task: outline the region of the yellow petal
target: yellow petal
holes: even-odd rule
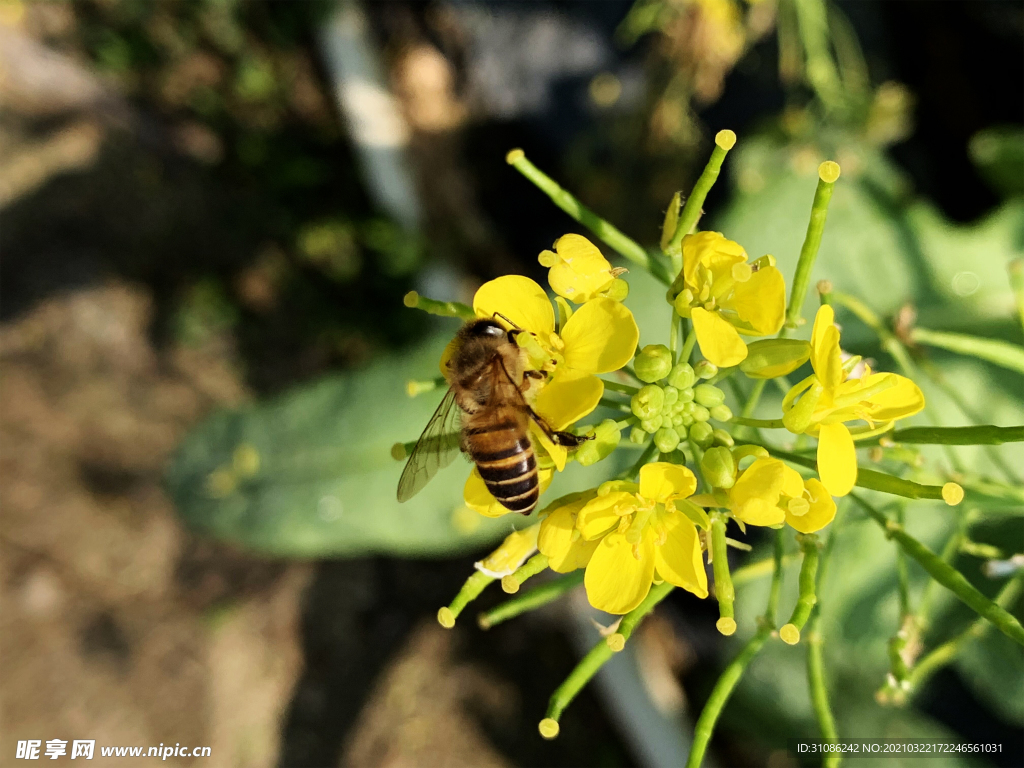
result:
[[[804,515],[798,516],[786,512],[786,520],[789,525],[801,533],[812,533],[822,529],[834,519],[836,512],[836,504],[823,484],[815,478],[811,478],[805,481],[805,497],[811,506]]]
[[[611,270],[611,265],[596,246],[584,237],[574,234],[567,234],[558,240],[554,246],[559,262],[550,269],[548,277],[552,289],[558,294],[579,304],[594,298],[609,286],[614,279]]]
[[[478,289],[474,297],[474,310],[477,317],[489,319],[499,314],[521,328],[545,338],[555,329],[554,312],[551,302],[541,286],[527,277],[516,275],[508,275],[487,282]]]
[[[530,437],[535,448],[546,453],[551,460],[558,472],[564,471],[568,456],[568,451],[564,446],[554,443],[540,427],[531,420],[528,427]],[[542,457],[538,455],[538,460]]]
[[[579,513],[577,520],[577,526],[584,538],[590,540],[600,537],[618,525],[620,517],[633,511],[636,505],[636,500],[632,493],[621,492],[612,492],[603,496],[599,496],[587,502]]]
[[[693,494],[696,489],[697,482],[693,472],[684,466],[665,462],[655,462],[642,466],[639,475],[640,494],[643,498],[663,503],[673,497],[687,497]]]
[[[494,578],[499,578],[512,573],[521,566],[526,559],[536,551],[540,527],[539,523],[510,534],[496,550],[475,565],[478,570]]]
[[[783,474],[782,493],[791,498],[798,498],[802,497],[804,489],[803,479],[797,471],[787,465],[783,464]]]
[[[537,394],[533,407],[537,414],[554,430],[561,431],[590,413],[597,407],[604,391],[604,383],[595,376],[571,371],[564,373],[560,370]]]
[[[728,496],[734,506],[742,505],[755,498],[764,499],[773,506],[777,504],[785,482],[785,466],[780,459],[762,457],[755,460],[746,470],[742,471],[733,487],[728,490]]]
[[[812,366],[819,380],[827,390],[837,388],[843,379],[842,362],[839,343],[840,335],[834,324],[834,311],[830,305],[822,305],[817,312],[812,332],[811,349],[811,360]]]
[[[857,478],[857,462],[854,442],[848,428],[842,422],[833,424],[822,424],[818,436],[817,459],[818,473],[822,483],[832,496],[844,496],[852,490]]]
[[[644,535],[637,546],[639,559],[634,556],[634,548],[625,538],[623,534],[613,533],[602,538],[586,569],[584,583],[590,604],[597,609],[616,614],[625,614],[637,607],[647,595],[652,584],[655,564],[653,540],[650,535]]]
[[[439,368],[442,375],[448,380],[451,374],[448,366],[448,362],[455,353],[458,346],[459,337],[455,337],[446,345],[439,362]]]
[[[639,338],[639,331],[631,311],[619,302],[601,297],[587,302],[578,308],[566,324],[561,333],[565,346],[564,354],[565,364],[579,372],[596,374],[619,370],[633,358]]]
[[[675,514],[660,515],[659,519],[667,534],[665,542],[655,548],[655,561],[657,573],[661,578],[702,598],[708,595],[707,578],[701,549],[695,526],[683,515]]]
[[[897,380],[897,385],[869,397],[869,409],[872,419],[879,421],[892,421],[898,419],[907,418],[919,412],[924,408],[925,402],[923,393],[913,381],[897,374],[875,374],[869,378],[887,375]]]
[[[747,524],[761,526],[777,525],[785,521],[785,514],[784,510],[762,498],[754,497],[734,507],[734,514],[738,519]]]
[[[698,343],[705,358],[720,368],[738,365],[747,355],[747,348],[734,327],[717,313],[697,307],[692,309],[691,316]]]
[[[749,280],[737,284],[727,306],[734,309],[742,320],[754,330],[747,335],[768,335],[777,333],[782,327],[785,314],[785,282],[782,274],[776,267],[766,266],[752,274]]]
[[[737,243],[726,238],[719,232],[706,231],[687,235],[683,238],[682,247],[684,279],[688,285],[699,288],[698,266],[704,266],[716,276],[729,273],[734,263],[746,262],[747,256],[745,250]]]
[[[593,492],[571,494],[554,502],[544,511],[548,513],[541,523],[538,544],[539,550],[549,558],[549,567],[559,573],[566,573],[586,566],[598,543],[597,541],[588,541],[579,536],[573,539],[578,514],[588,501],[593,498]]]

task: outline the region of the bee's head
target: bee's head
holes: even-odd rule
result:
[[[501,338],[506,336],[507,332],[497,321],[483,319],[472,322],[466,330],[466,335],[470,338],[484,339],[489,338]]]

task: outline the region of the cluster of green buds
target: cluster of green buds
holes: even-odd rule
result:
[[[648,435],[653,435],[654,444],[661,453],[669,453],[677,449],[681,442],[691,441],[702,449],[716,445],[733,445],[733,439],[725,430],[713,427],[708,421],[727,422],[734,416],[725,402],[725,392],[709,382],[720,372],[716,366],[703,359],[694,366],[686,362],[673,363],[673,354],[665,345],[646,345],[634,359],[634,370],[637,378],[646,384],[633,395],[630,402],[631,413],[640,421],[630,433],[630,440],[637,444],[646,443]]]

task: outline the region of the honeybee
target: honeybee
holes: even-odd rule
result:
[[[399,502],[407,501],[422,489],[438,470],[449,465],[461,449],[473,460],[488,489],[500,504],[510,510],[527,515],[536,507],[539,499],[538,468],[534,449],[528,433],[529,420],[533,420],[554,443],[575,448],[585,439],[566,432],[553,431],[528,405],[523,396],[531,378],[542,379],[547,374],[525,368],[525,354],[515,341],[522,330],[517,327],[508,330],[494,319],[477,319],[466,324],[456,336],[446,375],[450,387],[412,451],[399,482],[397,496]]]

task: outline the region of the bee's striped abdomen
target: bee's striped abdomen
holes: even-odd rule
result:
[[[528,514],[537,506],[539,497],[538,472],[533,448],[527,435],[520,424],[510,421],[468,430],[465,433],[471,455],[488,489],[503,506],[512,511]]]

